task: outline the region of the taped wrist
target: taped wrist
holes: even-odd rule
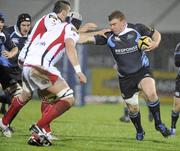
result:
[[[74,69],[76,73],[77,73],[81,72],[81,68],[80,65],[76,65],[75,67],[74,65]]]

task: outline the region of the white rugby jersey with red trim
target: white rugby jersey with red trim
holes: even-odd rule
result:
[[[75,43],[76,43],[79,38],[79,36],[74,29],[74,27],[72,24],[64,23],[60,23],[62,24],[57,24],[53,29],[53,30],[46,31],[38,41],[36,44],[30,44],[29,50],[26,57],[24,64],[37,65],[39,65],[45,67],[47,70],[47,68],[52,67],[59,61],[64,53],[65,49],[65,40],[69,38],[73,39]]]

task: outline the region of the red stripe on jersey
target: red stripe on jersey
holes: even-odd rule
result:
[[[47,30],[44,23],[45,17],[43,17],[41,21],[39,23],[34,33],[30,42],[31,44],[32,42],[37,36],[38,35],[40,35],[41,38],[42,36]]]
[[[61,43],[61,44],[53,56],[52,59],[56,57],[56,56],[65,46],[64,38],[65,32],[65,28],[67,25],[67,23],[64,27],[64,28],[61,34],[55,41],[51,43],[49,47],[47,49],[48,52],[51,48],[59,43]]]

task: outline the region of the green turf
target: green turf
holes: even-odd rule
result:
[[[0,151],[63,151],[173,151],[180,150],[180,145],[179,141],[180,133],[180,129],[178,125],[177,130],[177,135],[173,137],[167,139],[163,138],[159,132],[155,131],[154,124],[148,121],[147,106],[141,105],[142,124],[146,133],[144,141],[135,141],[135,130],[131,123],[122,123],[119,121],[119,117],[122,112],[123,106],[120,104],[110,104],[88,105],[84,107],[74,107],[52,123],[53,134],[54,134],[60,138],[60,140],[54,142],[52,146],[48,147],[36,147],[27,145],[27,140],[30,135],[28,129],[31,124],[35,122],[40,116],[40,105],[38,101],[33,101],[28,104],[21,112],[17,117],[12,125],[14,127],[15,131],[12,138],[6,138],[1,135],[0,138]],[[170,121],[171,105],[163,105],[161,109],[163,121],[170,127]]]

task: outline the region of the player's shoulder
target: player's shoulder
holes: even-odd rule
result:
[[[68,30],[73,31],[77,33],[78,33],[78,31],[74,25],[70,23],[65,23],[67,22],[63,23],[64,25]]]
[[[133,23],[135,24],[131,23],[128,23],[128,27],[131,28],[132,28],[137,31],[141,33],[143,31],[151,31],[152,29],[152,31],[154,30],[142,23]]]
[[[127,27],[130,28],[131,28],[135,29],[144,27],[145,25],[141,23],[127,23]]]
[[[1,37],[3,34],[4,38],[5,36],[6,38],[10,36],[10,33],[4,28],[1,33]]]
[[[4,30],[9,33],[11,34],[11,33],[15,31],[15,27],[13,26],[7,26],[9,27],[5,27]]]
[[[45,22],[45,26],[49,29],[50,29],[54,28],[57,24],[61,23],[61,21],[58,17],[56,13],[51,13],[47,14],[44,18]]]
[[[46,17],[48,17],[50,19],[58,20],[58,17],[56,13],[52,12],[46,15]]]
[[[57,23],[61,23],[61,21],[58,17],[56,13],[52,12],[53,13],[50,13],[45,16],[45,20],[46,20],[50,23],[54,25],[59,24]]]
[[[145,29],[150,28],[150,27],[142,23],[135,23],[134,26],[136,29]]]

